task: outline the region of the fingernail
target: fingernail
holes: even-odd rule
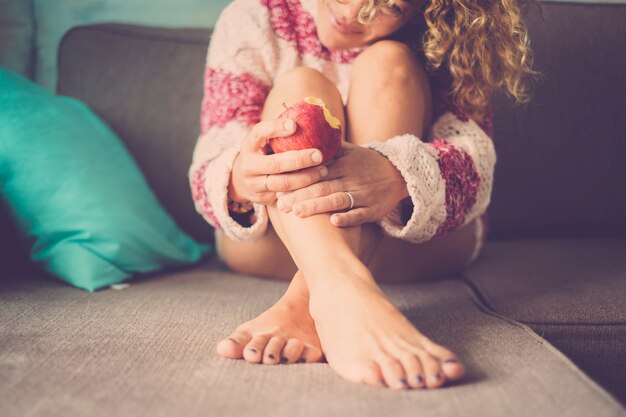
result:
[[[289,119],[285,121],[283,125],[285,130],[289,131],[293,130],[294,126],[294,124],[293,120]]]
[[[311,156],[313,162],[318,163],[320,163],[322,160],[322,156],[321,152],[317,151],[315,151]]]
[[[320,175],[321,177],[325,177],[328,173],[328,168],[327,170],[326,166],[322,166],[320,169]]]
[[[280,199],[278,199],[277,203],[277,207],[279,210],[283,210],[284,208],[284,202]]]

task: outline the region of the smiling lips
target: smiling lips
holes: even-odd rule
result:
[[[347,34],[356,34],[361,32],[355,31],[353,30],[348,27],[341,24],[337,19],[333,13],[329,9],[330,20],[333,27],[333,28],[342,33]]]

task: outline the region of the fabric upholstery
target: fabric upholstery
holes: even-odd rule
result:
[[[130,24],[150,26],[187,28],[194,27],[213,27],[221,11],[231,0],[133,0],[129,1],[121,0],[98,0],[94,1],[74,0],[17,0],[22,1],[33,2],[35,11],[35,24],[37,28],[37,36],[36,78],[38,83],[50,90],[54,90],[56,84],[57,62],[57,49],[65,32],[77,26],[107,22],[122,22]]]
[[[183,230],[202,243],[213,239],[213,230],[195,211],[187,177],[193,150],[199,131],[203,70],[210,31],[204,30],[148,29],[114,26],[94,26],[72,30],[66,35],[59,57],[60,76],[58,90],[60,94],[72,96],[88,103],[119,135],[135,158],[159,200]]]
[[[489,210],[490,238],[587,237],[626,237],[626,176],[623,171],[626,164],[625,118],[626,98],[623,70],[626,66],[626,4],[594,4],[542,3],[544,20],[535,6],[528,8],[525,16],[535,60],[534,68],[545,76],[535,84],[532,103],[521,106],[512,105],[510,100],[497,97],[493,104],[494,141],[498,159],[495,172],[492,200]]]
[[[242,415],[273,416],[441,416],[625,416],[626,411],[562,355],[526,327],[495,316],[482,309],[463,282],[453,280],[384,288],[391,298],[424,333],[456,351],[469,367],[465,381],[440,390],[391,392],[341,380],[325,363],[267,366],[223,359],[215,354],[216,343],[242,321],[252,318],[281,297],[287,284],[226,273],[219,265],[205,264],[201,267],[170,275],[156,275],[135,281],[122,291],[104,290],[90,295],[50,280],[20,283],[6,288],[0,293],[0,396],[4,416],[95,416],[125,415],[158,417],[175,415],[196,416],[217,415],[225,417]]]
[[[488,242],[478,260],[463,273],[466,279],[492,311],[528,325],[575,361],[579,366],[626,403],[626,338],[626,239],[518,239],[514,240]]]

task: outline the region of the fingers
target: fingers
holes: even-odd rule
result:
[[[351,201],[346,192],[339,192],[326,196],[307,200],[296,203],[293,206],[293,212],[300,217],[307,217],[315,214],[350,209]]]
[[[277,193],[277,197],[279,198],[279,202],[282,202],[283,209],[286,213],[292,211],[293,207],[296,203],[321,197],[329,196],[333,193],[341,191],[337,188],[341,185],[336,181],[322,181],[292,192],[287,194]],[[350,207],[347,206],[343,208]]]
[[[253,126],[249,133],[247,138],[242,147],[242,149],[251,152],[259,153],[263,148],[269,139],[275,137],[283,137],[292,135],[295,131],[296,125],[294,121],[290,119],[276,119],[270,120],[262,121]]]
[[[262,182],[260,185],[266,192],[265,185],[267,185],[267,189],[274,192],[279,191],[290,191],[309,186],[319,181],[327,175],[329,170],[324,166],[318,166],[287,174],[280,174],[270,175],[266,181],[265,176],[260,177]]]
[[[323,157],[320,151],[315,149],[300,150],[288,151],[270,155],[261,155],[259,154],[251,155],[247,161],[246,173],[249,175],[260,175],[285,173],[300,170],[319,165],[322,161]]]
[[[349,211],[345,213],[337,213],[333,214],[330,218],[331,224],[332,224],[338,227],[348,227],[362,224],[370,221],[368,210],[367,208],[358,208]]]

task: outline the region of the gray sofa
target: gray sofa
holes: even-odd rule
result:
[[[194,267],[134,277],[129,288],[86,293],[56,280],[28,261],[28,243],[21,240],[4,206],[0,204],[0,345],[0,414],[4,416],[143,415],[375,416],[382,415],[469,416],[624,416],[626,399],[626,198],[626,94],[622,70],[626,65],[626,5],[543,4],[543,19],[535,6],[525,12],[538,69],[547,77],[536,86],[533,104],[518,107],[502,96],[494,100],[494,140],[498,157],[492,201],[489,210],[489,239],[481,256],[464,272],[435,283],[382,287],[410,319],[429,336],[457,352],[469,367],[465,380],[441,390],[393,392],[341,381],[325,364],[258,366],[218,358],[214,352],[217,341],[239,323],[255,316],[280,297],[287,284],[233,274],[213,255]],[[198,131],[203,68],[210,31],[137,27],[111,24],[75,28],[64,37],[59,53],[58,93],[85,100],[121,136],[165,208],[185,231],[200,241],[212,240],[212,229],[194,211],[186,176]]]

